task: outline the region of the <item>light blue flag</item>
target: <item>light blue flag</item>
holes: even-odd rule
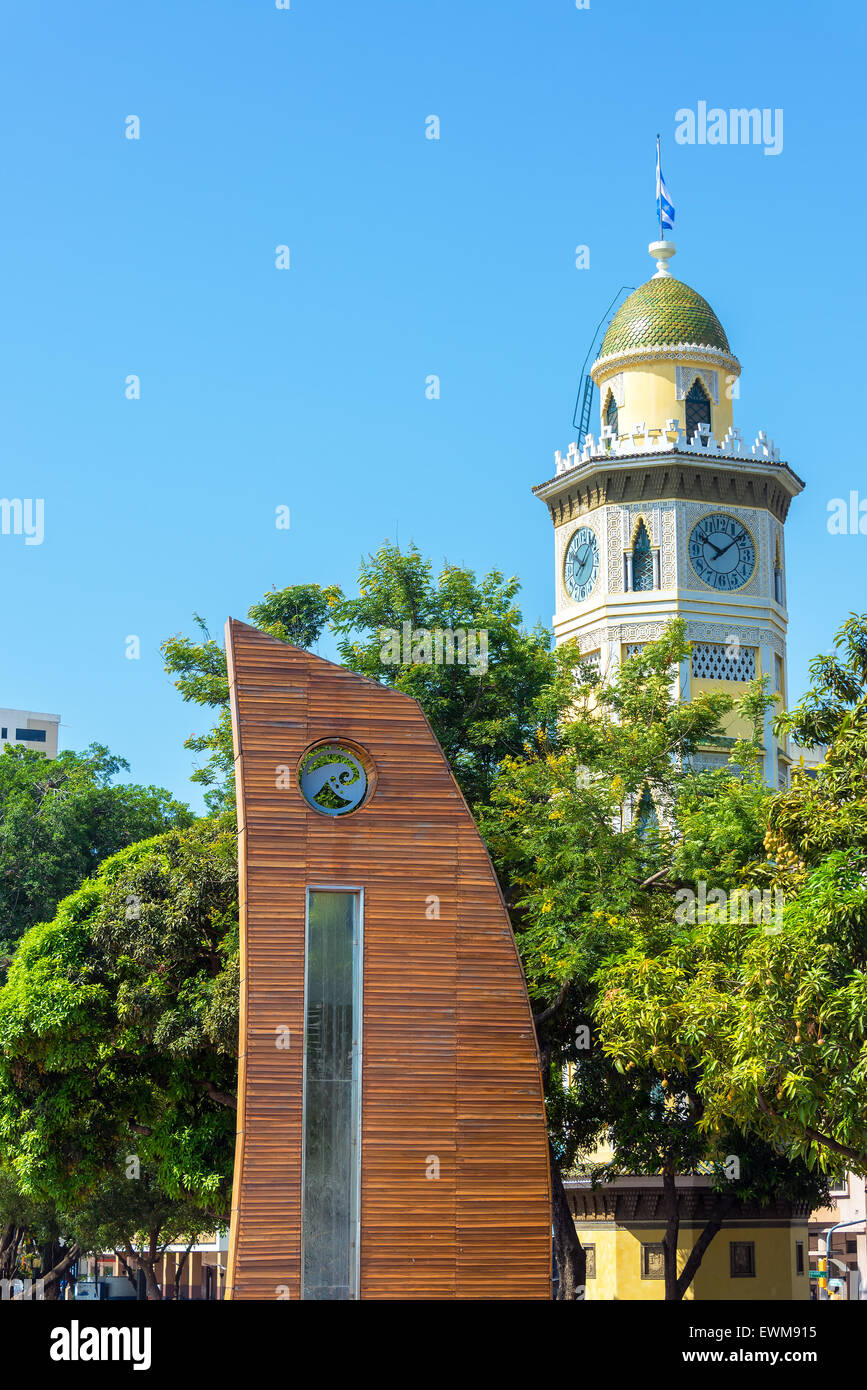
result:
[[[656,187],[656,203],[661,232],[673,230],[674,224],[675,211],[662,175],[659,136],[657,136]]]

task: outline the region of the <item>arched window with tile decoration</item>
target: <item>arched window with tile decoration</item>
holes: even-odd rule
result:
[[[632,562],[633,590],[637,592],[651,591],[654,587],[654,567],[650,536],[643,520],[639,524],[633,545]]]
[[[609,389],[605,407],[605,424],[610,427],[616,436],[618,433],[618,407],[612,391]]]

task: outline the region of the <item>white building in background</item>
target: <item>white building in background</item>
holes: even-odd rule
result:
[[[60,716],[55,714],[38,713],[17,709],[0,709],[0,753],[7,744],[22,746],[44,754],[48,759],[57,757]]]
[[[867,1185],[864,1178],[849,1171],[844,1171],[830,1184],[831,1206],[812,1212],[809,1221],[809,1259],[811,1271],[818,1270],[820,1257],[825,1255],[827,1237],[831,1231],[830,1267],[828,1271],[828,1289],[819,1286],[820,1281],[811,1278],[812,1296],[823,1300],[827,1298],[830,1290],[834,1289],[842,1300],[867,1300]]]

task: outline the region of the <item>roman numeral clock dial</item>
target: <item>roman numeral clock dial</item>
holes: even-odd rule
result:
[[[719,512],[704,517],[693,527],[688,544],[688,553],[693,570],[704,583],[717,590],[733,590],[743,587],[753,575],[756,565],[756,548],[750,532],[733,517]]]
[[[590,595],[596,583],[599,569],[599,547],[595,533],[590,527],[584,526],[574,533],[569,542],[566,552],[564,564],[564,582],[567,593],[575,601],[582,602]]]

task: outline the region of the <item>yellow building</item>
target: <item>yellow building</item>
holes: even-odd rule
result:
[[[718,318],[705,298],[671,274],[672,241],[650,244],[658,271],[625,300],[610,322],[590,374],[599,392],[600,434],[589,433],[555,456],[556,475],[533,490],[548,508],[554,528],[556,586],[555,641],[574,640],[602,674],[658,635],[673,618],[684,618],[693,653],[679,673],[683,698],[707,689],[725,690],[737,698],[755,675],[769,675],[771,688],[785,699],[787,610],[784,526],[790,502],[805,486],[762,431],[748,448],[734,422],[733,409],[741,368]],[[788,785],[789,751],[772,738],[769,714],[765,735],[765,779],[773,787]],[[709,750],[694,762],[697,767],[717,767],[727,760],[726,752]],[[724,730],[730,738],[753,733],[733,713]]]
[[[662,1245],[666,1222],[662,1213],[662,1178],[646,1176],[622,1177],[593,1189],[589,1179],[570,1178],[563,1180],[581,1244],[587,1255],[586,1301],[664,1300]],[[755,1300],[797,1301],[810,1299],[808,1209],[780,1201],[769,1208],[739,1204],[714,1236],[684,1297],[688,1300],[750,1301]],[[695,1243],[713,1213],[715,1197],[706,1179],[700,1176],[678,1176],[677,1183],[679,1207],[678,1274],[682,1270]]]

